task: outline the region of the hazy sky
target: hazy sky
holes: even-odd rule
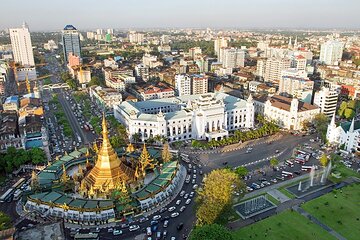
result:
[[[24,20],[28,23],[31,31],[44,30],[60,30],[67,24],[71,24],[79,29],[100,28],[122,28],[189,27],[236,28],[360,28],[360,0],[228,0],[106,0],[57,0],[5,0],[1,2],[0,29],[20,26]]]

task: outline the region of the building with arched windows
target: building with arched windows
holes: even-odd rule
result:
[[[252,128],[254,123],[254,108],[252,96],[247,101],[224,93],[219,92],[217,93],[211,93],[195,95],[189,95],[164,99],[157,99],[140,102],[122,102],[120,105],[114,106],[114,115],[121,123],[125,125],[130,137],[137,133],[142,141],[154,136],[158,135],[167,137],[170,142],[177,141],[194,139],[203,140],[221,139],[229,135],[229,131],[248,128]]]

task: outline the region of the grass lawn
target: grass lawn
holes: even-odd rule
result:
[[[333,236],[320,227],[299,214],[299,213],[288,210],[279,214],[256,223],[246,227],[233,232],[234,239],[239,240],[261,240],[265,239],[270,240],[279,240],[283,239],[300,240],[305,239],[328,240],[335,239]]]
[[[278,190],[286,196],[290,198],[290,199],[294,199],[295,197],[295,195],[294,195],[285,189],[285,188],[289,186],[285,186],[278,189]]]
[[[323,196],[306,203],[302,205],[305,210],[315,216],[319,220],[325,224],[332,228],[344,237],[348,239],[359,239],[360,233],[360,184],[353,184],[338,190],[336,190]]]
[[[280,204],[280,201],[271,196],[270,194],[266,194],[268,200],[272,202],[273,204],[278,205]]]
[[[360,177],[360,174],[351,169],[346,167],[346,166],[341,163],[337,163],[334,167],[333,166],[332,173],[340,173],[341,178],[335,178],[334,176],[330,175],[329,178],[332,182],[336,183],[340,182],[346,178],[352,176]]]

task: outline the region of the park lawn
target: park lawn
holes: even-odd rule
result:
[[[290,198],[290,199],[294,199],[295,197],[295,195],[294,195],[288,191],[287,192],[286,187],[287,187],[289,186],[284,186],[278,189],[278,191],[280,191],[282,193],[286,196]]]
[[[305,239],[328,240],[335,239],[335,238],[319,226],[313,223],[298,213],[294,211],[288,210],[284,212],[248,226],[240,229],[233,232],[233,236],[235,240],[261,240],[265,239],[270,240],[279,240],[283,239],[300,240]]]
[[[360,177],[360,174],[353,170],[347,167],[341,163],[337,163],[332,169],[332,173],[341,173],[341,177],[340,178],[336,178],[330,174],[329,178],[332,182],[337,183],[338,183],[344,180],[345,178],[353,176],[358,177]]]
[[[308,202],[302,205],[302,208],[313,215],[320,221],[327,225],[336,231],[344,237],[348,239],[359,239],[360,233],[360,184],[352,184],[352,185],[345,187],[340,190],[336,190],[323,196]]]

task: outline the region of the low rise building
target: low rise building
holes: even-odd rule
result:
[[[146,84],[142,86],[134,86],[131,90],[135,95],[139,101],[145,101],[153,99],[158,99],[174,97],[175,95],[175,91],[167,85],[163,83],[159,83],[156,85],[150,84]]]
[[[157,135],[166,136],[170,142],[195,139],[202,140],[221,139],[229,135],[229,131],[252,128],[254,124],[254,108],[253,101],[251,97],[246,101],[221,92],[196,95],[190,95],[163,99],[159,99],[139,102],[123,102],[119,105],[114,107],[114,115],[127,129],[130,138],[135,134],[139,134],[142,141]]]
[[[4,103],[3,104],[3,110],[6,111],[18,111],[19,107],[19,100],[18,96],[11,96],[7,98],[6,98]]]
[[[336,144],[340,146],[340,148],[350,153],[359,153],[360,151],[360,121],[355,121],[354,119],[350,122],[345,122],[341,123],[337,126],[335,122],[335,115],[333,115],[332,119],[327,129],[327,132],[326,137],[330,144]]]
[[[338,94],[336,90],[330,90],[330,88],[324,87],[322,87],[319,91],[315,92],[314,99],[314,104],[318,106],[319,106],[321,114],[322,113],[323,113],[329,117],[333,116],[336,111],[338,100]]]
[[[91,86],[89,89],[89,94],[92,101],[96,103],[99,107],[105,111],[112,109],[114,105],[119,105],[122,101],[122,94],[120,93],[116,90],[112,88],[104,88],[100,86]]]
[[[264,115],[266,119],[275,121],[280,127],[290,130],[303,130],[303,124],[312,120],[314,116],[320,112],[320,110],[317,106],[297,100],[296,98],[288,98],[283,96],[277,95],[270,97],[264,95],[264,96],[255,99],[254,101],[255,111],[260,114]]]
[[[18,124],[18,117],[16,111],[9,111],[5,112],[0,113],[0,152],[2,152],[6,151],[8,147],[14,147],[17,149],[23,149],[24,147],[21,135],[20,134]]]

